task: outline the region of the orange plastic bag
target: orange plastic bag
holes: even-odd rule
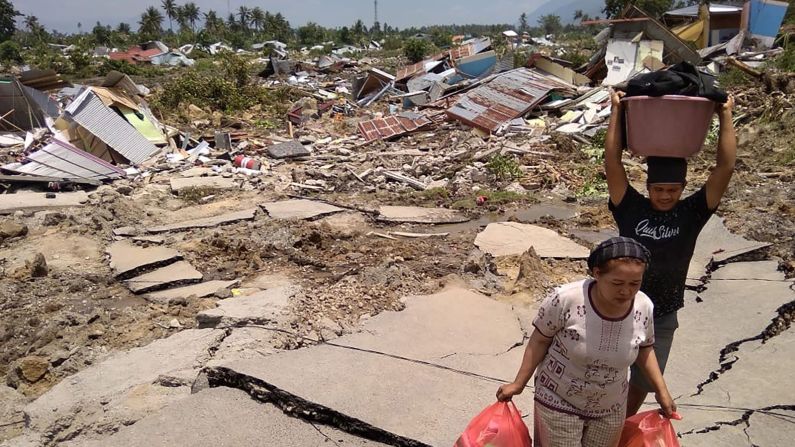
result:
[[[671,421],[655,409],[637,414],[626,419],[622,432],[619,447],[681,447]],[[674,412],[673,419],[682,419],[679,415]]]
[[[527,427],[521,417],[521,413],[512,402],[498,402],[485,409],[470,422],[463,433],[456,442],[454,447],[531,447],[532,441]]]

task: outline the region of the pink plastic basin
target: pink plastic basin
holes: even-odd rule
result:
[[[710,128],[714,111],[714,102],[706,98],[674,95],[668,95],[659,97],[639,96],[622,98],[626,112],[627,147],[638,155],[688,158],[701,150]]]

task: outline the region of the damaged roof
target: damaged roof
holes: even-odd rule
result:
[[[387,139],[414,131],[432,123],[430,119],[423,115],[409,112],[405,112],[397,115],[360,122],[358,125],[360,131],[368,142],[380,139]]]
[[[496,131],[499,127],[515,118],[522,116],[542,101],[553,90],[571,90],[571,87],[549,75],[544,74],[538,71],[525,68],[519,68],[495,76],[478,87],[461,96],[455,104],[447,110],[448,116],[471,126],[490,132]]]
[[[158,148],[148,140],[127,121],[105,105],[99,97],[90,89],[85,89],[64,111],[77,123],[128,160],[134,164],[142,163],[157,152]]]
[[[53,139],[50,143],[31,154],[27,156],[25,163],[16,163],[4,166],[3,168],[14,172],[39,176],[46,176],[67,179],[82,179],[103,180],[120,178],[126,175],[124,170],[118,168],[107,162],[57,139]]]

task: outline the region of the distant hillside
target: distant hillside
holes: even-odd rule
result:
[[[564,24],[572,23],[574,12],[580,10],[592,17],[598,16],[604,17],[602,10],[604,6],[604,0],[550,0],[540,6],[534,11],[530,12],[528,18],[528,25],[533,26],[538,26],[538,19],[542,16],[551,14],[559,16]]]

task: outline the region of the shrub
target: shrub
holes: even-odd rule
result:
[[[410,39],[405,43],[404,48],[404,55],[408,58],[410,62],[415,63],[422,61],[425,57],[430,51],[431,45],[428,41],[421,39]]]

